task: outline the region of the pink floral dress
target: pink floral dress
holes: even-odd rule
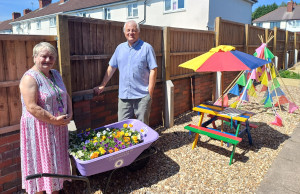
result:
[[[70,166],[68,152],[68,131],[67,127],[56,126],[39,120],[28,112],[24,103],[23,96],[21,96],[22,106],[22,114],[20,124],[21,163],[22,177],[22,188],[26,190],[29,194],[41,191],[45,191],[48,193],[59,190],[63,188],[63,179],[45,177],[33,179],[27,181],[26,176],[34,174],[44,173],[48,173],[70,175]],[[55,116],[62,114],[66,114],[67,110],[67,92],[62,79],[58,71],[52,69],[51,71],[57,85],[59,86],[62,100],[64,107],[63,113],[60,113],[58,109],[59,105],[56,94],[50,85],[51,79],[46,78],[39,72],[30,69],[23,75],[28,75],[34,78],[38,86],[38,100],[37,104]]]

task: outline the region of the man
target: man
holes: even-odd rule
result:
[[[131,20],[124,24],[123,29],[127,42],[119,44],[109,62],[109,65],[103,80],[100,86],[94,88],[95,94],[100,94],[118,67],[119,71],[119,90],[118,113],[118,120],[120,121],[133,118],[135,114],[136,118],[149,126],[149,119],[153,94],[156,81],[157,71],[157,66],[155,52],[151,45],[139,39],[140,27],[135,21]]]

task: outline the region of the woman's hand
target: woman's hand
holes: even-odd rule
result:
[[[57,118],[53,121],[53,125],[64,126],[68,125],[70,122],[72,118],[72,116],[67,114],[65,115],[63,115],[56,117]]]

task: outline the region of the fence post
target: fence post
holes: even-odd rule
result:
[[[170,31],[169,27],[164,27],[163,31],[164,47],[163,45],[164,51],[164,74],[165,80],[163,81],[170,80],[170,41],[171,43],[170,38]]]
[[[269,31],[268,29],[265,29],[265,43],[268,41]]]
[[[298,60],[298,56],[297,41],[297,34],[298,33],[294,32],[294,54],[295,52],[294,57],[294,63],[295,65],[298,61],[297,58]]]
[[[288,44],[289,40],[288,41],[289,35],[287,29],[285,32],[285,41],[284,54],[284,58],[283,63],[284,61],[284,67],[283,65],[284,69],[287,69],[288,68],[288,64],[289,54],[287,52],[288,48]]]
[[[57,15],[56,17],[57,25],[58,49],[59,69],[63,79],[64,83],[71,98],[72,98],[72,90],[71,77],[70,58],[69,38],[68,21],[67,16],[63,15]]]
[[[249,24],[245,24],[245,46],[244,44],[245,49],[245,53],[248,53],[249,49]]]
[[[275,57],[277,54],[276,50],[277,52],[277,27],[274,27],[274,31],[273,46],[273,53]]]
[[[215,45],[216,47],[220,45],[221,40],[220,39],[220,31],[221,17],[216,17],[215,22],[215,32],[216,40]]]

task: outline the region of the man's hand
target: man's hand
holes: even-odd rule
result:
[[[94,86],[94,90],[93,88],[95,94],[99,95],[100,94],[104,91],[105,86],[100,86],[102,85],[95,87]]]

